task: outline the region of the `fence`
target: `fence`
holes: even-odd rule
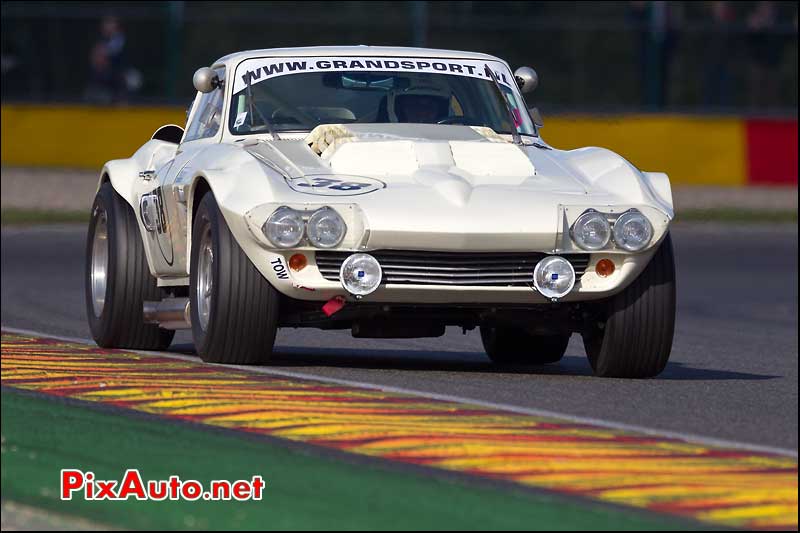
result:
[[[701,111],[794,115],[797,108],[797,4],[793,2],[511,2],[498,0],[446,2],[267,2],[2,2],[2,97],[4,101],[68,102],[113,100],[142,103],[185,104],[192,95],[190,80],[194,70],[232,51],[243,49],[330,44],[414,45],[488,52],[507,59],[513,66],[528,64],[538,69],[543,84],[535,96],[536,104],[546,111],[605,110],[694,112]],[[101,86],[112,84],[109,70],[118,74],[119,84],[104,92]]]

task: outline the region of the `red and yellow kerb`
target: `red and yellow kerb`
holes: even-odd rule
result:
[[[757,529],[798,528],[798,470],[795,458],[707,445],[549,418],[518,414],[485,407],[306,380],[273,376],[158,356],[112,350],[42,338],[2,334],[2,385],[51,395],[107,404],[164,417],[282,438],[399,462],[421,465],[509,481],[562,493],[686,517],[719,525]]]

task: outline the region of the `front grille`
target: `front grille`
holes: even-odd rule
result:
[[[487,253],[436,252],[418,251],[380,250],[367,252],[378,260],[383,270],[383,283],[394,284],[471,286],[531,286],[535,265],[548,254],[539,252]],[[316,262],[321,274],[326,280],[339,281],[340,264],[354,252],[316,251]],[[589,254],[562,254],[572,265],[579,280],[588,266]]]

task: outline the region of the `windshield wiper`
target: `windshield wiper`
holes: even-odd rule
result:
[[[508,101],[493,71],[486,64],[485,70],[493,82],[506,108],[512,127],[512,138],[514,143],[519,145],[523,144],[521,137],[516,127],[516,121]]]
[[[280,139],[272,123],[266,118],[258,107],[254,105],[251,87],[251,80],[252,74],[245,76],[247,85],[247,96],[251,131],[254,125],[254,110],[257,111],[261,119],[267,127],[272,137],[276,141]]]

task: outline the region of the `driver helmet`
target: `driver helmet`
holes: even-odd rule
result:
[[[449,94],[442,90],[435,87],[414,87],[406,89],[389,91],[387,101],[387,111],[390,121],[401,123],[436,123],[449,116],[450,100]]]

